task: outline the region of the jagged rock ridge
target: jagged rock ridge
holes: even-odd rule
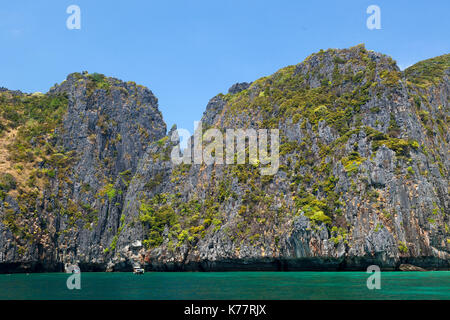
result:
[[[157,100],[148,89],[96,74],[73,74],[43,97],[7,92],[2,94],[2,103],[11,106],[45,103],[55,106],[48,111],[49,119],[55,119],[26,148],[39,155],[37,160],[31,165],[19,155],[9,162],[8,172],[14,177],[17,164],[34,179],[34,185],[22,180],[4,189],[0,204],[0,250],[3,254],[0,270],[56,270],[66,263],[78,263],[82,270],[130,270],[133,264],[144,264],[149,270],[338,270],[363,269],[374,263],[385,269],[397,269],[403,262],[430,268],[449,268],[450,251],[448,178],[449,166],[449,54],[424,61],[401,72],[390,57],[357,46],[349,49],[320,51],[296,66],[290,66],[254,82],[235,84],[226,95],[221,94],[211,99],[202,118],[203,128],[276,128],[280,130],[280,168],[274,176],[262,176],[255,165],[172,165],[169,154],[176,143],[170,140],[174,127],[166,136],[166,127],[157,108]],[[30,119],[11,127],[11,115],[4,113],[6,135],[29,124]]]

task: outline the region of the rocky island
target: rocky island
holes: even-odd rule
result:
[[[450,53],[423,61],[401,71],[393,59],[359,45],[348,49],[329,49],[313,54],[297,65],[289,66],[251,83],[237,83],[225,94],[219,94],[210,100],[201,120],[204,129],[251,128],[280,129],[279,170],[273,175],[262,175],[255,164],[173,164],[169,155],[178,142],[171,139],[175,126],[168,132],[154,94],[143,86],[94,73],[74,73],[45,93],[27,93],[0,89],[0,273],[63,271],[66,265],[78,265],[82,271],[132,271],[137,264],[148,270],[171,271],[270,270],[364,270],[370,265],[378,265],[383,270],[399,270],[401,265],[412,265],[427,269],[450,269],[449,125],[450,113]]]

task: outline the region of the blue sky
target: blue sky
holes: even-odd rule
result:
[[[30,92],[46,92],[51,86],[64,80],[68,73],[85,71],[102,73],[127,81],[131,80],[150,88],[159,99],[159,107],[169,128],[173,123],[192,132],[193,121],[200,119],[209,99],[221,92],[225,93],[233,83],[253,80],[268,75],[285,66],[299,63],[311,53],[328,48],[344,48],[365,42],[366,48],[391,55],[402,69],[421,60],[449,52],[450,4],[449,0],[433,1],[373,1],[227,0],[139,1],[61,0],[33,1],[15,0],[2,3],[0,7],[0,86]],[[81,8],[81,30],[69,30],[66,26],[66,8],[73,3]],[[366,28],[367,8],[372,3],[381,8],[381,30],[370,30]]]

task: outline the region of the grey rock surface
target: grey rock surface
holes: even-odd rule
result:
[[[409,264],[428,269],[450,269],[449,134],[448,127],[450,86],[448,69],[434,84],[425,87],[411,84],[418,74],[403,74],[390,57],[358,46],[350,49],[322,51],[307,58],[304,62],[252,83],[239,83],[232,86],[227,95],[218,95],[210,100],[202,117],[203,128],[275,128],[280,130],[280,168],[273,177],[260,176],[258,169],[250,165],[173,164],[170,155],[177,142],[170,141],[174,127],[168,134],[155,96],[145,87],[106,77],[107,85],[93,86],[88,74],[72,74],[61,84],[50,90],[49,95],[67,93],[69,105],[61,127],[55,134],[55,144],[74,155],[73,163],[65,174],[66,179],[53,178],[37,204],[38,216],[48,230],[45,241],[27,244],[25,254],[19,253],[12,231],[0,222],[0,250],[4,257],[0,264],[0,272],[60,270],[67,264],[76,264],[84,271],[131,271],[136,264],[149,270],[363,270],[374,263],[386,270],[398,270],[401,265]],[[20,211],[17,199],[9,196],[0,205],[0,216],[6,209]],[[310,103],[318,93],[334,97],[315,105]],[[84,208],[75,219],[68,213],[73,206]],[[345,98],[347,105],[338,104]]]

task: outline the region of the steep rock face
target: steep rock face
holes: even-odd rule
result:
[[[174,126],[168,134],[153,94],[144,87],[95,74],[73,74],[46,94],[30,95],[1,90],[0,155],[0,167],[5,173],[0,178],[0,272],[31,270],[61,270],[63,263],[79,264],[82,270],[130,270],[133,264],[142,264],[152,270],[339,270],[363,269],[374,263],[386,269],[397,269],[402,263],[431,268],[450,268],[449,189],[449,55],[423,61],[401,72],[390,57],[357,46],[349,49],[320,51],[296,66],[290,66],[250,83],[239,83],[210,100],[202,117],[202,131],[215,127],[225,134],[226,129],[279,129],[280,169],[273,175],[261,175],[262,163],[247,164],[174,164],[171,160],[173,149],[178,146]]]
[[[152,147],[144,157],[127,195],[133,203],[127,210],[124,230],[119,238],[117,259],[133,259],[127,244],[138,240],[147,246],[146,261],[151,269],[161,270],[296,269],[362,269],[373,263],[387,269],[395,269],[404,261],[432,268],[449,268],[448,125],[449,55],[436,58],[444,61],[444,69],[431,71],[436,78],[422,84],[423,72],[401,72],[390,57],[358,47],[348,49],[322,51],[309,57],[301,64],[283,69],[273,75],[242,86],[234,85],[227,95],[218,95],[209,102],[202,119],[203,129],[214,127],[224,132],[228,128],[280,128],[280,168],[274,176],[262,176],[255,165],[204,165],[191,164],[171,165],[169,154],[174,145],[168,137]]]
[[[131,82],[125,83],[113,78],[107,78],[98,74],[76,73],[68,76],[66,81],[50,90],[48,96],[65,96],[67,100],[66,110],[48,143],[55,149],[49,157],[55,158],[53,162],[44,159],[36,167],[51,173],[46,179],[46,185],[36,189],[38,195],[34,197],[34,209],[30,206],[24,207],[25,215],[34,210],[42,226],[38,232],[48,240],[44,243],[38,239],[26,244],[18,244],[29,233],[26,231],[15,235],[5,231],[0,238],[7,248],[3,253],[4,260],[12,262],[31,263],[31,269],[34,261],[42,261],[42,268],[53,268],[53,264],[77,263],[86,268],[104,269],[109,248],[114,245],[114,238],[119,229],[124,203],[124,196],[138,163],[149,143],[163,137],[166,133],[166,127],[157,106],[157,99],[148,89]],[[4,204],[21,206],[20,200],[8,198]],[[11,221],[10,229],[14,229],[15,221]],[[18,245],[22,248],[20,253],[16,249]],[[32,239],[34,231],[30,231]]]

